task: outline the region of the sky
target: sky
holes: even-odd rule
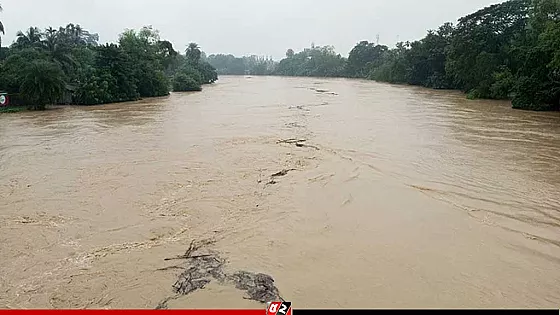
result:
[[[160,31],[162,38],[172,42],[176,50],[183,51],[189,42],[197,42],[208,55],[215,53],[230,53],[237,56],[254,55],[271,56],[275,59],[283,58],[287,49],[292,47],[296,52],[312,45],[333,45],[338,52],[346,56],[355,44],[363,39],[374,43],[378,34],[380,44],[392,46],[399,41],[416,40],[422,38],[428,29],[435,29],[446,21],[454,22],[459,18],[491,4],[502,2],[497,0],[282,0],[87,0],[0,0],[0,4],[4,10],[0,14],[0,18],[6,30],[6,35],[2,37],[2,45],[8,45],[12,43],[18,30],[24,30],[31,26],[43,28],[51,26],[58,27],[70,23],[79,24],[84,28],[99,35],[101,43],[117,41],[119,33],[128,28],[138,29],[145,25],[151,25]]]

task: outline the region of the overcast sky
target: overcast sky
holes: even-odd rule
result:
[[[277,59],[282,58],[289,47],[297,51],[309,46],[313,42],[317,45],[332,45],[345,56],[359,40],[375,41],[377,33],[382,44],[393,45],[399,40],[404,41],[422,38],[427,30],[436,28],[447,21],[451,21],[491,4],[502,2],[498,0],[285,0],[85,0],[0,0],[3,10],[0,16],[7,32],[2,41],[4,46],[11,44],[17,31],[25,29],[32,25],[42,28],[50,26],[57,27],[72,22],[99,34],[101,43],[115,41],[124,28],[139,28],[145,25],[151,25],[161,31],[162,38],[170,40],[177,50],[183,51],[188,42],[198,42],[207,54],[218,53],[231,53],[235,55],[268,55]]]

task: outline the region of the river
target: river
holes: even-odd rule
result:
[[[461,93],[346,79],[226,77],[199,93],[173,93],[168,97],[90,107],[63,107],[43,112],[28,112],[0,115],[0,308],[153,308],[171,293],[178,270],[158,270],[170,265],[163,259],[182,254],[193,240],[203,240],[229,262],[226,268],[266,273],[274,277],[281,294],[297,308],[456,307],[558,307],[560,303],[560,114],[512,110],[507,102],[466,100]],[[242,291],[213,282],[203,289],[169,302],[169,308],[262,308],[262,304],[244,299]]]

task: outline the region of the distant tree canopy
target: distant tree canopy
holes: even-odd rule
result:
[[[352,77],[367,78],[372,67],[378,66],[384,55],[388,50],[388,46],[376,45],[367,41],[362,41],[355,46],[350,53],[349,56],[345,71],[347,75]]]
[[[274,74],[288,76],[304,76],[327,77],[336,77],[345,76],[345,69],[347,65],[347,60],[340,55],[336,53],[333,46],[318,46],[312,45],[312,47],[304,49],[302,52],[294,53],[292,49],[288,50],[286,54],[287,58],[280,61]]]
[[[179,54],[170,42],[160,38],[159,32],[151,27],[144,27],[139,30],[126,30],[120,35],[118,44],[97,45],[98,35],[90,32],[77,25],[70,24],[59,29],[49,28],[43,31],[35,27],[31,27],[24,32],[18,32],[16,39],[9,49],[2,49],[0,56],[0,90],[18,95],[34,109],[44,109],[45,105],[64,102],[85,105],[136,100],[143,97],[163,96],[169,94],[170,89],[175,87],[178,73],[181,82],[186,82],[192,87],[188,90],[201,90],[200,85],[217,81],[217,73],[211,65],[201,59],[203,53],[195,42],[190,44],[185,55]]]
[[[228,75],[242,75],[246,74],[255,75],[273,75],[277,64],[269,57],[250,56],[240,57],[236,57],[232,55],[217,54],[208,56],[206,61],[216,68],[219,74]]]

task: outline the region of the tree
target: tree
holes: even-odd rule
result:
[[[292,50],[291,48],[287,50],[286,54],[286,58],[293,58],[295,54],[293,48]]]
[[[165,70],[169,72],[172,71],[172,67],[176,64],[178,52],[174,50],[172,43],[166,40],[160,41],[159,40],[157,44],[157,49],[158,47],[157,53],[162,61],[162,65]]]
[[[40,30],[36,27],[30,27],[25,33],[18,31],[16,35],[17,37],[15,44],[16,48],[24,48],[35,47],[40,46],[42,41],[43,35]]]
[[[503,66],[510,66],[509,61],[516,59],[510,52],[510,45],[518,35],[523,33],[527,23],[531,0],[511,0],[506,2],[490,6],[460,19],[449,44],[446,69],[453,80],[455,86],[477,97],[491,97],[491,87],[495,80],[495,73],[500,71]]]
[[[383,54],[378,65],[371,70],[369,78],[375,80],[393,83],[407,83],[409,66],[408,67],[407,54],[411,45],[408,43],[398,42],[396,48],[388,51]]]
[[[200,48],[197,43],[191,42],[188,46],[185,52],[186,54],[187,60],[192,64],[197,64],[200,60],[201,56],[201,52]]]
[[[136,100],[140,97],[135,76],[134,64],[130,56],[126,53],[124,49],[115,44],[107,44],[96,48],[97,55],[95,59],[95,67],[97,76],[109,82],[109,92],[113,102]]]
[[[560,110],[560,0],[534,0],[530,9],[529,20],[525,32],[513,42],[512,53],[515,57],[515,78],[512,91],[513,96],[512,103],[514,108],[536,110]]]
[[[75,66],[75,62],[71,54],[70,50],[70,46],[62,40],[59,31],[51,27],[47,28],[43,35],[42,46],[49,54],[51,61],[56,63],[67,73],[71,72],[74,66]]]
[[[65,84],[63,79],[64,75],[59,66],[50,62],[42,60],[34,61],[25,68],[21,86],[21,92],[25,99],[32,104],[29,108],[36,110],[44,110],[47,104],[52,104],[58,101],[63,94],[65,88]]]
[[[315,46],[313,43],[311,48],[307,48],[303,51],[295,54],[292,58],[286,58],[280,61],[274,71],[274,74],[292,76],[306,76],[329,77],[339,77],[344,75],[346,64],[346,59],[339,54],[337,54],[332,46]]]
[[[120,36],[119,41],[121,47],[128,57],[135,62],[128,65],[134,73],[133,77],[135,81],[140,97],[151,97],[168,95],[169,88],[165,89],[164,87],[170,84],[163,73],[164,69],[164,54],[160,54],[162,51],[160,43],[161,39],[158,31],[149,26],[145,26],[137,32],[134,30],[127,30]]]
[[[198,70],[201,76],[202,82],[200,83],[205,84],[209,84],[213,83],[218,80],[218,76],[215,68],[207,62],[200,62],[197,67]]]
[[[360,41],[352,50],[349,55],[348,62],[346,66],[346,71],[349,76],[353,77],[366,78],[374,67],[376,67],[380,60],[383,54],[388,50],[387,46],[380,45],[376,45],[367,41]]]
[[[276,67],[277,63],[270,58],[264,57],[252,56],[236,57],[230,54],[230,55],[219,54],[217,55],[209,55],[207,62],[217,70],[216,77],[217,79],[217,74],[236,75],[244,75],[246,72],[254,75],[272,75]]]
[[[47,56],[45,52],[34,48],[27,48],[16,51],[18,53],[11,52],[9,56],[3,61],[3,66],[0,85],[0,89],[12,93],[19,93],[22,82],[23,70],[34,61],[43,60],[47,60]]]
[[[84,29],[79,25],[75,25],[71,23],[64,27],[60,27],[58,31],[58,37],[59,41],[71,47],[81,46],[86,45],[96,46],[99,39],[98,34],[90,32]]]

